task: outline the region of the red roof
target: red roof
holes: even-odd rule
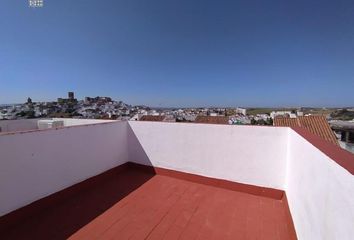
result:
[[[199,123],[216,124],[229,124],[228,121],[229,121],[229,117],[221,116],[197,116],[195,120],[195,123]]]
[[[281,117],[276,117],[274,120],[274,125],[277,126],[283,126],[292,127],[299,126],[299,120],[297,118]]]
[[[330,142],[336,145],[339,145],[335,135],[327,121],[325,117],[323,116],[301,116],[296,118],[280,117],[276,117],[274,120],[274,125],[277,126],[298,127],[302,127],[306,129],[312,133],[317,135]]]
[[[140,119],[140,121],[163,121],[165,118],[165,116],[161,116],[157,115],[159,116],[149,115],[143,115]]]

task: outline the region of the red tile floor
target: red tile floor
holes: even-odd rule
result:
[[[200,239],[280,239],[292,239],[288,224],[286,209],[282,201],[219,188],[173,178],[166,176],[156,175],[137,190],[116,204],[103,214],[73,235],[70,239]]]
[[[129,168],[101,181],[93,187],[87,188],[50,208],[43,210],[34,216],[15,225],[0,234],[0,239],[64,239],[70,236],[70,239],[209,239],[296,239],[296,235],[292,225],[288,207],[285,200],[279,200],[197,183],[162,175],[157,175],[136,169]]]

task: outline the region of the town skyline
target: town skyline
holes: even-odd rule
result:
[[[219,105],[214,105],[192,106],[194,105],[188,106],[155,106],[142,103],[132,104],[129,102],[124,100],[119,97],[114,97],[106,95],[97,95],[94,94],[89,96],[88,95],[80,97],[77,97],[77,99],[82,101],[87,97],[108,97],[115,101],[121,101],[130,105],[135,106],[144,106],[154,108],[163,108],[167,109],[178,108],[219,108],[217,107],[224,108],[233,108],[237,107],[254,108],[275,108],[273,109],[282,108],[336,108],[354,108],[354,104],[352,105],[325,106],[305,105],[306,106],[300,105],[283,105],[265,106],[267,105],[254,106],[240,105],[236,104],[231,106]],[[0,106],[17,105],[26,103],[27,99],[30,98],[34,102],[57,102],[57,99],[61,97],[53,97],[52,99],[42,100],[37,100],[31,96],[26,96],[28,97],[24,97],[22,101],[17,102],[5,103],[0,102]],[[75,95],[80,95],[75,92]]]

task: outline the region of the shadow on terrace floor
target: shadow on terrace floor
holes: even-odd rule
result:
[[[122,199],[141,186],[156,174],[153,168],[140,168],[129,163],[127,163],[115,168],[46,197],[4,216],[0,217],[0,239],[66,239],[74,233],[90,222]],[[140,163],[145,165],[152,166],[150,160],[140,142],[129,125],[129,145],[135,153]]]
[[[95,218],[111,207],[120,200],[139,187],[155,175],[153,170],[149,171],[133,168],[129,164],[125,164],[92,178],[49,196],[5,216],[0,219],[0,239],[65,239],[87,224]]]

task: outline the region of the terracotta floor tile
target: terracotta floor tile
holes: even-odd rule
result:
[[[23,222],[4,233],[0,233],[0,239],[63,239],[69,237],[76,240],[81,239],[171,239],[227,239],[232,240],[243,239],[268,239],[277,240],[295,239],[291,233],[292,227],[289,223],[287,212],[289,211],[284,201],[249,194],[188,181],[166,176],[149,174],[138,170],[131,169],[123,176],[114,176],[99,184],[93,189],[88,189],[60,203],[55,210],[51,209],[38,213],[34,219]],[[128,189],[124,189],[124,184],[128,181],[136,181]],[[115,194],[114,191],[123,191],[125,194]],[[111,196],[111,201],[106,200],[106,196]],[[79,220],[82,216],[86,222]]]

